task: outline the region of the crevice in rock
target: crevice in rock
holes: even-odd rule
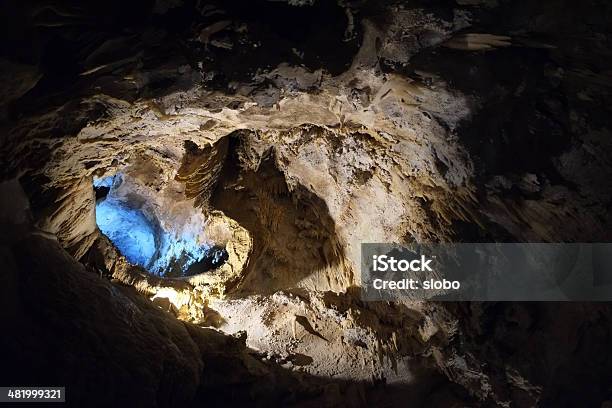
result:
[[[245,139],[236,134],[230,138],[229,152],[219,177],[219,182],[211,198],[211,206],[222,211],[245,227],[253,238],[253,250],[240,292],[244,294],[271,293],[279,289],[291,288],[316,271],[337,268],[343,261],[343,254],[335,230],[335,224],[324,201],[314,193],[299,183],[288,184],[285,174],[279,169],[276,154],[272,146],[254,158]]]

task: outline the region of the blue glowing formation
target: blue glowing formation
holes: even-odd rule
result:
[[[160,255],[158,259],[150,266],[150,271],[158,274],[162,274],[166,271],[172,269],[173,266],[180,268],[181,272],[185,273],[190,266],[207,256],[210,247],[206,245],[203,246],[197,243],[196,237],[182,236],[177,238],[164,230],[161,236]]]
[[[199,244],[197,237],[194,233],[184,232],[179,234],[164,230],[156,220],[146,216],[141,208],[134,208],[127,203],[116,198],[113,194],[114,190],[122,181],[122,176],[118,175],[94,180],[94,186],[97,190],[106,190],[107,194],[96,203],[96,221],[99,228],[114,244],[129,262],[143,267],[156,275],[191,275],[215,268],[224,263],[227,258],[227,253],[225,249]]]
[[[96,221],[99,228],[115,245],[123,255],[127,258],[130,263],[136,264],[147,268],[156,251],[155,240],[155,230],[149,221],[140,210],[135,209],[131,209],[121,202],[111,198],[107,198],[99,202],[96,206]]]

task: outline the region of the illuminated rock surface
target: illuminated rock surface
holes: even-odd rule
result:
[[[100,230],[111,241],[130,263],[143,267],[153,274],[161,276],[189,276],[219,267],[228,258],[225,248],[215,247],[210,243],[200,242],[200,231],[204,229],[203,225],[180,225],[177,232],[173,224],[161,226],[155,216],[145,212],[146,198],[138,199],[128,196],[122,199],[116,192],[123,182],[123,175],[114,175],[93,181],[97,196],[104,195],[97,200],[96,209],[96,222]]]
[[[7,2],[2,5],[4,49],[1,59],[1,253],[3,262],[0,302],[4,327],[2,384],[66,384],[78,406],[241,406],[257,404],[265,406],[600,406],[610,399],[612,311],[609,304],[571,304],[364,302],[358,296],[360,242],[610,241],[612,237],[610,95],[612,5],[607,2],[503,1],[281,1],[221,2],[113,0],[109,2],[53,3]],[[93,183],[123,174],[122,182],[113,188]]]
[[[128,208],[121,203],[111,199],[107,199],[96,205],[96,222],[101,231],[111,240],[126,257],[132,263],[145,267],[149,266],[151,260],[155,253],[155,232],[150,222],[140,211]]]

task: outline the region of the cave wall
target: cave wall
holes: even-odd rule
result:
[[[58,349],[56,364],[40,370],[55,375],[66,367],[65,379],[80,389],[109,380],[117,370],[117,381],[104,385],[110,390],[132,375],[154,405],[178,404],[207,396],[208,387],[227,391],[226,378],[201,379],[209,361],[246,366],[243,345],[211,331],[202,331],[171,317],[202,323],[214,316],[209,307],[232,312],[229,303],[207,304],[226,296],[238,301],[254,294],[271,295],[260,302],[275,310],[289,309],[266,327],[290,337],[293,315],[315,318],[338,308],[343,327],[320,323],[328,342],[311,339],[305,349],[314,353],[349,351],[369,363],[352,372],[353,360],[337,362],[327,355],[305,367],[313,375],[330,376],[334,363],[351,375],[407,381],[406,360],[416,360],[466,391],[470,397],[441,381],[444,396],[493,405],[596,406],[609,398],[609,306],[604,304],[545,305],[495,304],[440,305],[412,303],[393,306],[361,303],[357,298],[359,242],[468,241],[598,242],[610,240],[610,86],[610,5],[601,1],[485,1],[303,3],[303,8],[281,2],[255,2],[251,5],[165,1],[97,4],[6,2],[2,57],[1,146],[5,248],[4,318],[20,336],[3,340],[10,356],[26,355],[18,339],[28,339],[30,356],[22,362],[10,357],[11,366],[38,367],[37,358]],[[140,174],[140,192],[157,205],[156,215],[177,217],[194,208],[219,222],[211,234],[234,245],[227,269],[195,281],[162,281],[128,264],[95,227],[92,179],[125,170]],[[93,356],[94,352],[108,355],[89,382],[79,379],[75,355]],[[124,356],[114,342],[118,341],[148,366],[137,374],[113,363]],[[75,353],[61,344],[40,345],[36,340],[52,333],[82,333],[89,337],[73,338]],[[257,376],[243,367],[235,371],[239,387],[258,389]],[[367,348],[333,334],[345,329],[367,333]],[[127,336],[131,312],[143,314],[135,335]],[[170,312],[165,314],[131,292],[130,285]],[[209,343],[233,351],[218,357],[199,345]],[[16,197],[31,210],[26,216],[5,199]],[[152,350],[171,349],[167,364],[155,359]],[[371,396],[357,386],[356,405]],[[158,384],[171,373],[179,376],[165,388]],[[90,272],[75,263],[63,251],[87,264]],[[245,304],[261,310],[249,297]]]

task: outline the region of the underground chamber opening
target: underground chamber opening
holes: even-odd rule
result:
[[[93,185],[96,197],[96,223],[101,232],[111,241],[116,248],[131,264],[140,266],[153,275],[164,277],[187,277],[210,271],[223,265],[229,259],[225,247],[203,240],[201,233],[203,226],[193,221],[190,225],[182,223],[175,224],[166,219],[162,222],[152,209],[153,205],[147,201],[147,197],[133,191],[129,176],[121,173],[115,175],[94,179]],[[194,215],[199,210],[193,208]],[[197,219],[202,217],[191,217]]]

